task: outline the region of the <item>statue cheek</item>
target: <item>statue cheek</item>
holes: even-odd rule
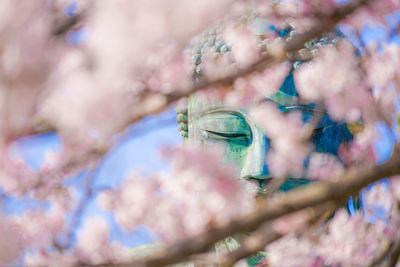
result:
[[[228,142],[226,145],[226,156],[229,161],[234,162],[238,167],[240,172],[243,168],[245,163],[245,160],[249,150],[249,145],[245,145],[239,144],[235,142]]]
[[[204,131],[201,138],[203,138],[202,143],[206,146],[211,146],[217,144],[225,146],[225,155],[227,160],[236,164],[242,178],[266,179],[270,177],[266,163],[266,155],[268,150],[269,142],[267,138],[260,129],[254,128],[252,131],[252,139],[244,138],[236,138],[216,139],[212,138],[212,134],[208,134]]]
[[[244,167],[251,144],[251,140],[244,138],[237,138],[219,139],[215,139],[208,136],[204,131],[201,135],[202,137],[202,144],[207,147],[208,146],[214,146],[216,145],[223,146],[225,150],[225,159],[229,162],[236,164],[240,172]]]

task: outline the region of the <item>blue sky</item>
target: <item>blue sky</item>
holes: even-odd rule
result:
[[[167,163],[159,156],[159,148],[163,146],[174,146],[180,144],[182,140],[177,128],[178,124],[175,119],[176,114],[171,107],[169,110],[162,114],[148,117],[140,123],[130,127],[127,131],[129,136],[121,142],[108,153],[102,163],[96,171],[93,184],[93,188],[112,188],[120,184],[123,179],[131,172],[135,171],[141,173],[144,177],[154,172],[162,170],[167,170]],[[49,150],[56,151],[60,151],[61,147],[61,141],[59,137],[53,133],[23,138],[17,141],[12,149],[12,154],[19,154],[34,169],[38,169],[44,158],[45,152]],[[81,221],[85,220],[85,217],[94,215],[103,216],[112,226],[111,239],[116,239],[128,246],[136,246],[156,239],[144,226],[131,233],[124,232],[118,227],[110,213],[102,211],[97,205],[95,198],[89,202]],[[24,210],[41,206],[27,196],[21,199],[9,197],[4,203],[4,211],[9,214],[22,214]],[[80,198],[83,194],[83,188],[89,171],[86,170],[73,177],[67,179],[64,183],[77,189]]]
[[[159,155],[159,146],[173,146],[181,144],[182,140],[177,129],[178,124],[175,120],[176,114],[171,108],[163,114],[149,117],[140,123],[130,127],[127,131],[129,136],[110,151],[96,171],[93,183],[93,188],[112,188],[120,184],[129,173],[134,171],[140,173],[145,177],[156,171],[167,170],[168,165]],[[32,168],[37,169],[43,160],[45,152],[49,150],[59,151],[61,147],[60,137],[53,133],[38,136],[34,136],[21,139],[14,145],[12,153],[19,153]],[[127,246],[132,247],[156,240],[155,236],[144,225],[131,232],[125,232],[119,227],[110,213],[102,210],[98,207],[94,197],[88,204],[82,217],[81,222],[88,216],[101,216],[107,220],[111,226],[111,240],[117,240]],[[382,163],[390,157],[393,145],[393,132],[381,122],[377,124],[381,137],[375,144],[378,163]],[[4,203],[5,212],[11,214],[22,214],[24,210],[39,207],[40,205],[28,197],[18,199],[10,197]],[[81,198],[88,171],[85,170],[75,176],[67,179],[64,183],[77,189],[78,194]],[[380,218],[384,218],[386,213],[381,207],[377,206],[375,215],[367,218],[371,223]]]

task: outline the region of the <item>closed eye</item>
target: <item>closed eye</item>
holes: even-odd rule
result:
[[[315,128],[313,131],[313,133],[316,133],[321,131],[331,126],[332,125],[326,125],[328,126],[318,127],[320,128]]]
[[[230,138],[236,138],[243,137],[247,138],[248,136],[246,134],[242,133],[226,133],[211,131],[210,130],[206,130],[207,133],[212,133],[210,134],[216,135],[221,137]]]
[[[226,141],[234,143],[238,145],[249,145],[252,139],[252,131],[248,123],[243,115],[239,112],[228,110],[214,110],[216,111],[204,113],[197,123],[198,127],[207,134],[209,138],[216,140]]]

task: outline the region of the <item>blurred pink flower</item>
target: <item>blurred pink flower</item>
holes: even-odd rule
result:
[[[307,173],[306,177],[312,179],[321,179],[332,180],[339,177],[345,170],[344,166],[338,160],[335,156],[323,153],[315,152],[311,154],[310,159],[309,167],[307,169]]]
[[[255,107],[250,111],[250,115],[255,121],[257,125],[263,129],[266,135],[270,140],[271,144],[271,148],[268,152],[267,157],[267,164],[272,175],[279,177],[285,177],[288,175],[292,177],[300,177],[303,170],[303,161],[311,151],[311,147],[309,143],[304,141],[301,134],[303,131],[303,122],[300,113],[294,111],[284,116],[272,103],[265,103],[256,107]]]
[[[255,35],[249,30],[243,27],[238,27],[234,28],[228,28],[224,34],[227,43],[231,46],[233,55],[235,61],[238,65],[238,67],[243,68],[247,67],[256,62],[259,57],[260,49],[259,45],[259,40],[256,35]]]
[[[308,221],[309,217],[307,211],[300,211],[298,212],[284,216],[273,221],[272,226],[273,229],[278,233],[282,235],[286,235],[293,232],[294,233],[298,232],[304,229],[308,226]]]
[[[321,48],[312,62],[303,64],[294,74],[297,88],[301,97],[310,101],[324,101],[329,111],[333,118],[339,120],[356,121],[363,115],[367,103],[372,103],[372,98],[360,82],[360,74],[357,66],[358,62],[354,53],[355,49],[348,41],[341,40],[336,47],[332,46],[326,46]],[[340,60],[344,56],[348,60]],[[329,79],[329,83],[325,81]]]
[[[1,238],[0,247],[0,265],[6,264],[18,259],[23,248],[23,244],[20,227],[14,223],[10,219],[6,219],[2,216],[4,218],[0,218],[0,234]]]
[[[147,178],[143,178],[133,175],[125,181],[123,185],[112,193],[106,193],[102,195],[100,200],[106,208],[112,207],[118,222],[126,229],[131,230],[141,224],[145,224],[155,231],[164,241],[171,242],[184,237],[200,234],[210,224],[225,224],[232,218],[239,215],[252,212],[256,190],[248,190],[237,177],[236,167],[229,165],[223,161],[222,152],[193,146],[187,146],[173,151],[169,150],[164,152],[169,157],[174,156],[171,160],[175,171],[170,175],[162,174]]]

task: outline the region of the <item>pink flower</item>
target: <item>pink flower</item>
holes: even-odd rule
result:
[[[234,90],[228,93],[225,99],[225,104],[243,108],[251,108],[251,106],[263,100],[267,97],[271,96],[279,90],[285,78],[289,72],[289,64],[283,63],[269,68],[263,72],[259,73],[253,73],[250,77],[237,79],[234,84]]]
[[[315,152],[311,154],[309,166],[307,170],[308,173],[306,177],[312,179],[332,180],[334,178],[338,178],[345,170],[343,165],[339,162],[337,158],[331,155],[327,154]]]
[[[368,47],[368,55],[364,63],[364,68],[367,72],[368,83],[371,88],[375,86],[382,88],[386,86],[389,82],[393,81],[394,78],[399,75],[399,71],[396,67],[400,62],[400,50],[398,46],[392,43],[393,44],[383,44],[382,52],[378,53],[376,52],[377,48],[375,44]]]
[[[361,85],[360,74],[357,66],[358,62],[354,53],[354,49],[350,43],[346,41],[340,41],[336,47],[330,46],[326,46],[320,49],[315,59],[310,63],[303,64],[294,74],[298,91],[302,98],[311,102],[316,101],[324,101],[329,111],[333,118],[338,120],[355,121],[362,116],[369,116],[366,103],[373,104],[371,96],[367,89]],[[348,60],[341,60],[344,56]],[[329,78],[329,83],[324,80]]]
[[[235,28],[228,28],[224,35],[227,42],[232,48],[233,57],[240,68],[244,68],[247,67],[253,63],[258,59],[260,50],[258,45],[259,43],[258,38],[249,30],[243,27],[237,27]]]
[[[24,266],[33,267],[40,267],[48,265],[49,266],[71,267],[76,266],[77,260],[77,258],[70,252],[58,253],[60,252],[49,253],[45,251],[42,250],[35,253],[27,253],[24,257]]]
[[[272,227],[278,234],[285,235],[293,232],[294,233],[298,232],[306,228],[308,224],[308,221],[309,217],[307,213],[307,211],[300,211],[295,213],[273,220]]]
[[[21,250],[22,252],[23,246],[21,233],[21,229],[14,223],[11,220],[2,218],[0,222],[0,234],[1,238],[0,247],[0,265],[6,264],[16,260],[20,255]]]
[[[175,170],[170,175],[162,174],[147,178],[141,178],[133,175],[125,181],[123,185],[112,193],[102,194],[101,199],[105,207],[112,207],[118,222],[127,230],[132,230],[140,224],[146,225],[156,232],[166,242],[176,241],[186,236],[200,235],[210,224],[224,224],[236,216],[253,211],[254,197],[256,191],[245,187],[237,177],[236,168],[232,165],[224,162],[221,150],[215,151],[211,147],[207,149],[189,145],[184,148],[180,148],[173,151],[163,151],[169,157],[174,156],[171,160]]]
[[[302,174],[303,168],[303,161],[311,151],[311,147],[309,143],[304,141],[301,134],[303,131],[303,124],[301,114],[296,112],[291,112],[285,116],[275,106],[270,103],[266,103],[254,108],[250,111],[250,116],[255,120],[256,124],[264,130],[266,135],[271,140],[271,148],[268,152],[267,157],[267,164],[272,175],[279,177],[285,177],[289,175],[292,177],[298,177]]]

